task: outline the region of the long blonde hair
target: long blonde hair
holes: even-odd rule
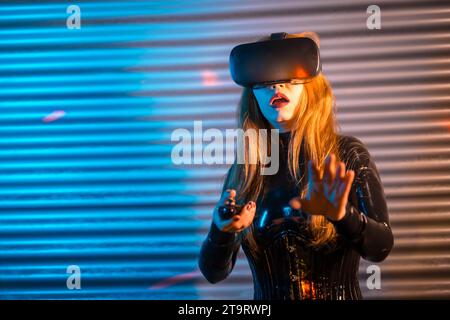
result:
[[[316,162],[322,175],[324,168],[324,160],[330,153],[334,153],[340,162],[339,152],[338,127],[334,116],[335,100],[331,87],[325,76],[321,73],[305,84],[300,98],[292,119],[291,136],[288,149],[288,166],[290,175],[294,178],[298,185],[303,185],[300,196],[305,197],[307,192],[307,183],[301,183],[306,177],[306,173],[300,171],[300,151],[303,142],[305,149],[305,163],[311,158]],[[234,163],[229,170],[225,180],[223,191],[230,188],[236,189],[237,195],[236,200],[241,202],[256,201],[262,195],[264,180],[264,176],[260,174],[263,166],[260,160],[255,165],[247,162],[243,164]],[[238,118],[238,128],[245,130],[254,129],[259,136],[259,129],[271,129],[270,125],[261,112],[255,97],[251,88],[244,88],[238,106],[237,114]],[[317,247],[334,242],[336,237],[335,227],[322,215],[312,215],[309,225],[312,236],[311,244]],[[259,144],[246,144],[246,158],[259,159],[260,149]],[[241,236],[247,237],[250,227],[241,232]],[[270,152],[270,141],[267,141],[267,152]]]

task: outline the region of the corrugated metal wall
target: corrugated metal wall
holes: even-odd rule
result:
[[[177,128],[193,129],[193,120],[202,120],[204,128],[234,128],[233,118],[240,89],[230,81],[227,64],[229,52],[233,46],[275,32],[317,31],[320,35],[324,71],[332,83],[337,99],[337,115],[344,133],[356,136],[366,143],[379,168],[386,191],[396,246],[387,260],[381,264],[382,290],[366,290],[366,262],[361,264],[361,284],[366,298],[450,298],[450,7],[447,1],[284,1],[200,0],[129,2],[100,1],[52,2],[1,2],[0,11],[0,292],[1,298],[129,298],[158,299],[251,298],[253,290],[249,268],[242,254],[231,276],[221,284],[211,285],[197,272],[197,255],[210,223],[210,212],[216,201],[227,165],[174,166],[170,160],[172,131]],[[81,30],[66,29],[66,7],[75,3],[81,7]],[[366,29],[367,7],[372,4],[381,7],[381,30]],[[70,264],[81,267],[81,290],[68,290],[66,269]]]

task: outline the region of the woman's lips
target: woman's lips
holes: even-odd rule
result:
[[[271,106],[276,109],[279,108],[281,108],[289,104],[289,101],[281,100],[276,100]]]
[[[287,97],[287,96],[280,92],[277,92],[275,95],[274,94],[270,100],[270,105],[275,108],[281,108],[289,104],[289,100]]]

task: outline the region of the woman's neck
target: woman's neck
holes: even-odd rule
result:
[[[271,123],[271,125],[274,129],[278,129],[280,133],[286,133],[291,131],[291,127],[288,123],[287,121],[282,121],[284,122],[279,122]]]

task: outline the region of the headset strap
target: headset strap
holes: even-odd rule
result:
[[[288,33],[284,32],[281,32],[277,33],[273,33],[270,35],[270,39],[272,40],[276,40],[285,39],[287,37]]]

